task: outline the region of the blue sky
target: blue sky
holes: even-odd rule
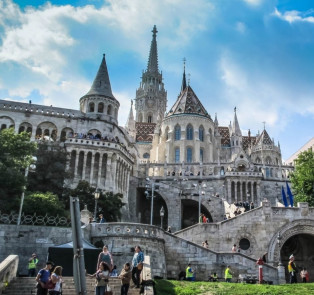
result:
[[[119,124],[124,126],[130,107],[130,100],[134,99],[136,90],[139,86],[142,70],[146,69],[153,25],[157,26],[159,66],[163,73],[165,87],[168,92],[168,111],[176,100],[182,79],[183,57],[187,59],[186,72],[190,74],[190,85],[212,117],[217,113],[219,124],[226,127],[233,118],[233,108],[237,107],[238,120],[245,136],[250,128],[252,136],[263,129],[263,122],[266,122],[266,129],[275,142],[280,142],[283,158],[287,158],[314,136],[314,6],[313,1],[261,0],[114,0],[41,1],[25,1],[0,0],[0,99],[10,99],[27,102],[30,98],[34,103],[79,109],[79,98],[88,92],[100,64],[103,52],[105,53],[114,95],[120,101]]]

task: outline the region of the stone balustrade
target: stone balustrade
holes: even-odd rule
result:
[[[18,268],[19,259],[18,255],[9,255],[7,258],[0,263],[0,295],[2,294],[4,290],[16,276]]]

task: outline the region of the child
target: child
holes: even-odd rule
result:
[[[110,270],[109,271],[109,267],[105,262],[101,262],[99,266],[99,268],[96,273],[92,275],[88,274],[89,277],[94,277],[96,278],[95,295],[103,295],[107,289],[108,282]]]
[[[128,294],[128,290],[130,285],[130,281],[132,277],[132,273],[130,267],[130,263],[126,263],[119,276],[119,277],[121,280],[121,295],[126,295]]]

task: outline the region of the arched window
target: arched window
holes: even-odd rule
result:
[[[141,122],[143,121],[143,117],[142,114],[139,114],[139,115],[138,119],[139,117],[138,121]]]
[[[192,161],[192,148],[188,147],[190,148],[187,148],[186,153],[187,151],[186,158],[187,163],[191,163]]]
[[[20,126],[19,129],[19,133],[23,132],[24,130],[25,132],[25,127],[24,126]]]
[[[259,164],[261,163],[261,160],[258,156],[255,161],[258,165]]]
[[[201,127],[199,127],[199,140],[203,142],[204,140],[204,129],[201,125]]]
[[[272,165],[272,161],[270,157],[268,156],[266,159],[266,164],[270,165],[271,163]]]
[[[267,166],[266,171],[266,178],[270,177],[270,170]]]
[[[175,140],[180,140],[181,138],[181,128],[178,124],[175,128]]]
[[[95,108],[95,104],[92,102],[90,103],[89,104],[89,112],[94,112]]]
[[[112,113],[112,106],[110,105],[108,105],[107,111],[107,115],[111,115]]]
[[[147,120],[148,123],[152,123],[152,116],[150,115],[148,115]]]
[[[150,158],[150,154],[148,153],[144,153],[143,156],[144,159],[149,159]]]
[[[192,125],[189,124],[186,129],[186,139],[189,140],[193,140],[193,129]]]
[[[204,150],[202,149],[200,149],[200,162],[203,162],[204,158]]]
[[[180,148],[175,148],[175,162],[178,163],[180,162]]]
[[[103,113],[104,111],[104,104],[103,103],[99,103],[98,106],[98,113]]]

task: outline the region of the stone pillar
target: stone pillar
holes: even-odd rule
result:
[[[227,188],[226,195],[226,199],[229,203],[230,205],[232,202],[232,196],[231,185],[231,181],[229,178],[227,181]]]
[[[91,185],[95,182],[93,180],[94,176],[94,169],[95,159],[95,155],[96,154],[92,153],[91,165],[90,172],[90,181],[89,181]]]
[[[84,151],[83,165],[82,176],[82,180],[85,180],[85,176],[86,166],[87,157],[87,153],[88,152]]]
[[[100,154],[99,156],[99,160],[98,173],[97,177],[96,184],[97,187],[101,187],[102,185],[101,181],[102,169],[102,163],[104,154]],[[105,183],[104,186],[105,188]]]
[[[280,262],[277,268],[278,272],[278,284],[286,284],[285,273],[285,268],[282,264],[281,262]]]
[[[78,167],[79,157],[79,151],[80,150],[76,149],[76,157],[75,161],[74,174],[74,179],[77,178]]]

